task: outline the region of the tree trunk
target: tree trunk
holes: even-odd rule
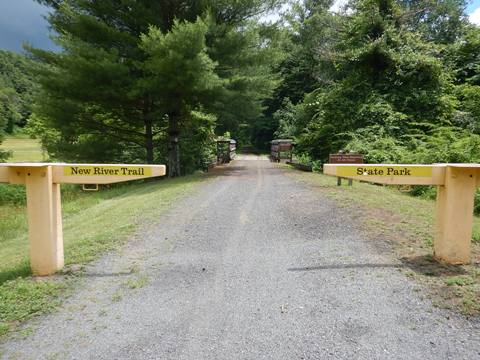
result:
[[[145,142],[146,156],[146,160],[147,164],[153,164],[154,162],[154,154],[153,135],[152,122],[150,121],[145,120]]]
[[[179,139],[178,116],[177,114],[172,114],[172,112],[169,116],[169,158],[168,169],[169,169],[168,173],[169,177],[177,177],[181,175],[180,168],[180,158]]]

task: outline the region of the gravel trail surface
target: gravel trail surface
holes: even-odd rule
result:
[[[284,170],[258,157],[244,157],[235,161],[215,179],[202,185],[197,193],[179,202],[158,218],[158,224],[143,227],[131,242],[118,251],[89,266],[80,288],[56,313],[39,318],[29,325],[33,333],[0,344],[0,354],[7,359],[286,359],[480,359],[480,324],[432,306],[429,300],[423,298],[418,286],[399,271],[402,265],[387,254],[376,249],[352,219],[332,202],[286,175]]]

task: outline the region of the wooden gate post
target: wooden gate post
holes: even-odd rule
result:
[[[162,165],[116,164],[73,164],[51,163],[0,163],[0,183],[21,184],[26,184],[30,253],[30,262],[32,273],[39,276],[50,275],[63,268],[64,264],[63,232],[62,227],[60,183],[79,184],[109,184],[161,176],[165,175],[166,166]]]
[[[370,164],[358,165],[336,164],[324,164],[324,174],[334,176],[381,184],[398,185],[434,185],[438,187],[436,207],[436,220],[434,240],[434,257],[438,260],[451,264],[466,264],[470,263],[474,200],[476,188],[480,186],[480,164],[436,164],[430,165],[408,164]]]
[[[436,230],[434,242],[434,257],[450,264],[466,264],[470,262],[471,240],[473,221],[474,198],[476,186],[476,169],[447,166],[445,176],[445,184],[438,187],[436,207]]]
[[[24,168],[24,173],[27,195],[27,204],[29,235],[31,268],[34,275],[47,275],[55,272],[62,268],[64,264],[62,226],[61,209],[60,188],[60,184],[53,184],[52,166],[49,166]]]

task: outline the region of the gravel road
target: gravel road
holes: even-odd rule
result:
[[[158,224],[146,226],[122,249],[89,266],[79,288],[56,313],[39,318],[28,325],[32,334],[0,343],[0,353],[7,359],[284,359],[480,359],[480,324],[436,308],[422,294],[417,285],[399,271],[401,264],[385,253],[376,249],[354,221],[332,202],[286,175],[284,170],[259,157],[245,157],[234,162],[216,178],[202,185],[197,193],[179,202],[158,218]]]

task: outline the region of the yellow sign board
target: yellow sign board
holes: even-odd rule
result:
[[[372,176],[389,177],[395,176],[396,177],[432,177],[432,167],[426,166],[364,166],[360,165],[358,166],[338,166],[336,171],[336,175],[340,177]]]
[[[75,165],[71,166],[64,166],[64,175],[67,176],[143,176],[148,177],[152,175],[152,169],[148,167],[136,166],[78,166]]]

